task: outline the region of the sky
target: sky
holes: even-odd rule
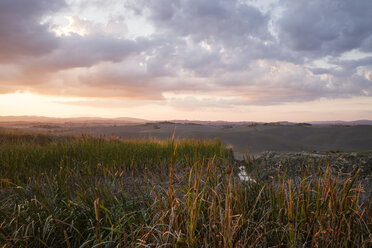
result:
[[[131,0],[0,0],[0,115],[31,115],[61,117],[133,117],[151,120],[172,120],[177,119],[243,121],[315,121],[372,119],[372,1],[367,0]]]

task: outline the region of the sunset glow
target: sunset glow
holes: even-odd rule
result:
[[[281,1],[266,0],[262,1],[192,0],[188,1],[168,0],[124,0],[97,1],[79,0],[6,0],[0,2],[0,115],[32,115],[58,117],[133,117],[151,120],[172,120],[177,119],[243,121],[308,121],[372,119],[372,30],[372,1],[344,1],[334,4],[330,1],[315,0],[310,2],[289,0]]]
[[[240,121],[249,120],[272,121],[287,120],[296,122],[318,120],[356,120],[370,115],[372,103],[372,99],[367,97],[363,97],[348,99],[335,99],[333,100],[323,99],[302,103],[261,106],[263,105],[249,106],[240,105],[232,110],[231,107],[222,107],[233,98],[194,98],[190,96],[183,96],[176,98],[170,94],[164,101],[154,101],[150,102],[121,99],[109,99],[49,96],[16,92],[18,93],[4,94],[0,95],[0,108],[4,116],[19,116],[28,115],[58,117],[102,117],[113,118],[125,116],[129,116],[139,118],[145,118],[149,120],[170,120],[177,119],[181,120],[185,119],[194,120],[219,120]],[[216,102],[221,106],[215,107]],[[196,108],[200,109],[197,111],[192,111]],[[327,108],[323,108],[326,104]]]

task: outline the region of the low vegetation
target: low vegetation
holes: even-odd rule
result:
[[[0,135],[0,247],[207,247],[368,247],[371,243],[371,214],[367,203],[359,201],[363,186],[357,182],[359,170],[341,183],[327,168],[326,163],[310,166],[318,168],[315,172],[304,167],[297,177],[286,176],[285,172],[279,172],[268,180],[262,180],[263,168],[255,168],[255,164],[248,157],[242,165],[255,180],[241,181],[238,176],[238,164],[232,157],[232,151],[224,147],[218,139],[213,141],[184,139],[152,140],[122,140],[115,138],[106,138],[55,136],[40,134],[17,133],[3,130]]]

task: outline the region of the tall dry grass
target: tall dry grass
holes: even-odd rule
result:
[[[280,172],[269,180],[263,180],[264,168],[259,168],[249,159],[244,163],[249,174],[255,179],[255,183],[241,181],[237,175],[238,171],[231,158],[231,151],[225,149],[219,141],[187,140],[170,139],[166,141],[148,140],[127,141],[86,137],[32,137],[8,133],[0,138],[0,247],[239,247],[368,247],[371,243],[371,217],[366,202],[361,202],[359,196],[363,190],[357,179],[359,170],[346,180],[339,178],[326,169],[326,164],[319,165],[316,171],[305,171],[295,178]]]

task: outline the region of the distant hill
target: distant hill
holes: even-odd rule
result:
[[[254,125],[262,125],[277,126],[279,125],[284,126],[301,125],[305,126],[312,125],[342,125],[346,126],[365,125],[372,125],[372,120],[366,120],[346,121],[342,121],[338,120],[334,121],[322,121],[300,122],[279,121],[273,122],[266,122],[244,121],[235,122],[223,121],[209,121],[187,120],[172,120],[171,122],[175,123],[186,124],[212,125],[220,126],[227,125],[241,126]]]
[[[262,122],[243,121],[236,122],[217,120],[219,121],[208,121],[190,120],[171,120],[170,122],[174,123],[183,124],[189,124],[208,125],[214,125],[218,126],[229,125],[243,125],[258,124],[262,124]]]
[[[48,117],[38,116],[0,116],[0,122],[24,122],[57,123],[145,123],[148,121],[147,120],[136,118],[127,117],[113,118],[88,117],[84,117],[62,118]]]
[[[57,123],[55,124],[70,123],[101,124],[133,124],[156,123],[161,123],[165,121],[151,121],[143,119],[128,117],[111,118],[89,117],[58,118],[53,117],[35,116],[0,116],[0,122],[7,122],[18,123],[22,122],[31,123]],[[241,121],[234,122],[218,120],[219,121],[210,121],[188,120],[165,120],[168,122],[183,124],[211,125],[218,126],[225,126],[229,125],[236,126],[241,126],[264,125],[275,126],[310,125],[342,125],[346,126],[365,125],[372,125],[372,120],[341,121],[340,120],[332,121],[315,121],[304,123],[300,123],[284,121],[270,122]]]
[[[337,120],[335,121],[314,121],[310,122],[311,124],[316,125],[353,125],[351,126],[358,125],[372,125],[372,120],[365,120],[347,121],[343,121]]]

